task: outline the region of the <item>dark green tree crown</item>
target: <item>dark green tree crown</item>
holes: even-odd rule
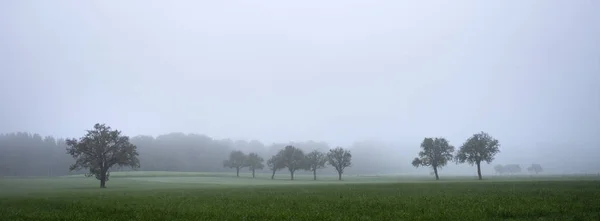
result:
[[[138,158],[137,147],[129,142],[129,137],[121,135],[121,131],[113,130],[104,124],[95,124],[93,130],[87,130],[87,134],[79,139],[66,139],[67,149],[67,153],[74,157],[76,162],[70,166],[70,170],[90,169],[86,176],[95,176],[98,180],[103,176],[108,179],[108,170],[112,167],[116,165],[120,167],[127,166],[134,168],[139,168],[140,164]]]
[[[454,146],[450,145],[448,141],[444,138],[424,138],[424,139],[420,146],[422,150],[418,154],[419,157],[413,160],[412,165],[416,167],[423,166],[432,166],[440,168],[444,166],[453,159]]]
[[[495,139],[488,134],[484,132],[480,132],[467,139],[467,140],[461,147],[457,154],[456,159],[457,163],[464,163],[466,162],[472,165],[477,163],[484,162],[489,163],[494,160],[496,154],[500,152],[499,147],[500,146],[499,141]]]

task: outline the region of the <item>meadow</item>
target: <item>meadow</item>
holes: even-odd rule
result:
[[[443,177],[440,182],[428,177],[394,176],[346,176],[343,181],[337,181],[335,176],[322,176],[315,182],[310,175],[299,175],[292,181],[282,174],[271,181],[265,173],[253,180],[247,173],[238,178],[228,173],[140,172],[112,173],[106,189],[98,188],[99,182],[92,178],[84,178],[80,175],[50,178],[0,178],[0,220],[32,220],[478,220],[600,220],[600,178],[596,176],[581,176],[489,177],[481,182],[474,177]]]

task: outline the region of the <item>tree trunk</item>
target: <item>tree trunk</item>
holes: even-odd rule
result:
[[[291,180],[294,180],[294,171],[290,171],[291,175]]]
[[[437,166],[433,166],[434,171],[436,179],[436,180],[440,180],[439,179],[438,173]]]
[[[238,166],[236,169],[236,174],[238,178],[239,176],[239,172],[240,168]]]
[[[342,172],[339,172],[338,170],[338,180],[340,180],[341,182],[342,178]]]
[[[255,177],[255,169],[252,169],[252,175],[254,179]]]
[[[317,169],[313,170],[314,181],[315,179],[316,181],[316,170]]]
[[[276,170],[274,169],[272,172],[271,180],[272,179],[274,179],[275,174]]]
[[[100,188],[106,188],[106,184],[108,168],[101,167],[100,170]]]
[[[104,172],[102,175],[101,173],[100,180],[100,188],[106,188],[106,175]]]
[[[477,162],[477,167],[478,179],[481,180],[482,180],[481,170],[480,167],[480,163],[482,162]]]

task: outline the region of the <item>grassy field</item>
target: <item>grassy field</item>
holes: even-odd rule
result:
[[[262,177],[255,179],[249,178],[247,174],[240,178],[224,173],[129,172],[125,173],[113,173],[106,189],[98,188],[99,183],[95,179],[70,176],[55,178],[0,178],[0,219],[13,221],[24,220],[222,220],[478,220],[600,220],[600,180],[597,176],[583,177],[550,176],[544,177],[492,177],[481,182],[469,177],[446,177],[442,182],[434,181],[429,177],[381,176],[361,177],[349,176],[343,181],[337,181],[335,176],[325,176],[314,182],[309,175],[300,175],[292,182],[285,175],[273,180]]]

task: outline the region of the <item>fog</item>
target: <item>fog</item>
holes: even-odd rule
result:
[[[354,173],[397,173],[428,174],[429,168],[413,168],[409,161],[417,155],[423,137],[444,137],[457,148],[472,134],[485,131],[501,142],[500,152],[492,164],[483,166],[484,173],[491,174],[495,164],[521,164],[523,168],[533,163],[540,163],[548,173],[597,173],[600,169],[600,133],[600,2],[591,0],[569,1],[547,0],[513,1],[274,1],[160,1],[156,0],[106,1],[21,1],[0,1],[0,135],[27,131],[33,141],[33,133],[58,138],[79,138],[96,123],[105,123],[131,137],[142,135],[155,137],[172,133],[205,135],[208,140],[232,140],[217,152],[202,152],[210,145],[186,144],[185,138],[170,143],[142,145],[137,139],[142,167],[156,156],[178,161],[197,154],[183,170],[229,170],[217,165],[213,168],[203,164],[201,159],[226,157],[231,149],[260,152],[266,160],[272,152],[272,144],[319,142],[325,143],[305,148],[342,146],[353,151]],[[23,159],[39,159],[47,156],[38,151],[43,145],[36,141],[14,145],[16,138],[5,135],[0,145],[5,164],[9,158],[23,155]],[[475,167],[450,163],[440,174],[475,174]],[[48,153],[52,153],[67,170],[70,158],[59,141]],[[260,142],[261,148],[251,148],[238,140]],[[34,151],[41,157],[25,157]]]

